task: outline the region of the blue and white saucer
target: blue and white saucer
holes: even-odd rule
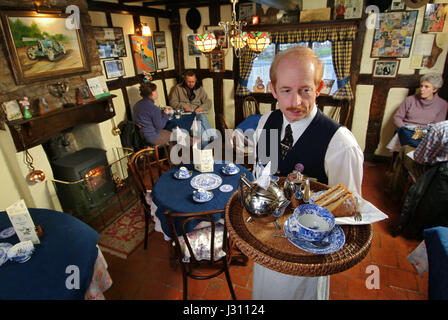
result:
[[[14,227],[10,227],[10,228],[5,229],[0,232],[0,239],[4,239],[10,237],[15,234],[15,232]]]
[[[179,171],[175,171],[177,172],[174,172],[174,177],[177,179],[187,179],[191,177],[192,175],[192,171],[189,171],[189,174],[185,175],[186,176],[182,175],[183,176],[179,175]]]
[[[202,188],[206,190],[212,190],[218,188],[222,183],[222,178],[216,174],[212,173],[205,173],[194,176],[190,182],[191,186],[195,189],[199,189]]]
[[[202,203],[210,201],[214,196],[212,192],[211,191],[207,191],[207,196],[203,198],[199,198],[199,197],[195,195],[197,194],[193,194],[193,200],[197,202]]]
[[[283,230],[288,240],[294,245],[300,249],[305,251],[316,254],[329,254],[337,251],[342,248],[345,242],[345,235],[342,229],[339,225],[335,225],[335,226],[329,235],[320,242],[312,242],[308,241],[298,238],[294,238],[290,230],[291,218],[294,216],[290,216],[285,222],[283,226]]]
[[[0,266],[4,264],[8,259],[8,258],[7,254],[8,250],[7,248],[0,247]]]
[[[230,171],[224,167],[221,168],[222,173],[224,173],[226,175],[234,175],[240,172],[239,166],[238,168],[236,165],[232,171]]]
[[[16,244],[9,249],[7,254],[8,258],[9,259],[15,262],[22,263],[23,263],[29,260],[34,251],[34,246],[32,242],[30,241],[25,241]]]
[[[229,184],[225,184],[221,186],[220,185],[219,190],[222,192],[231,192],[233,190],[233,186]]]

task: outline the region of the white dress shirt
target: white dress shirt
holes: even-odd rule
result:
[[[325,157],[324,164],[325,172],[328,178],[328,185],[333,186],[338,183],[342,183],[352,192],[362,195],[361,187],[363,174],[363,165],[364,157],[363,153],[351,131],[346,128],[341,126],[335,133],[329,143]],[[283,122],[282,131],[280,134],[280,140],[282,140],[285,134],[285,128],[290,123],[293,132],[293,142],[295,144],[317,114],[317,109],[316,105],[308,116],[301,120],[291,123],[283,116]],[[271,111],[261,117],[256,130],[256,143],[258,141],[264,126],[271,113]]]

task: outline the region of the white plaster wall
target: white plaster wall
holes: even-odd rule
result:
[[[373,90],[373,86],[367,85],[358,85],[356,89],[356,93],[355,100],[356,102],[353,113],[352,129],[351,130],[355,137],[362,150],[366,149],[365,148],[365,143],[371,102]]]
[[[234,128],[235,126],[235,113],[234,102],[235,104],[234,97],[234,81],[232,80],[226,80],[226,78],[223,82],[224,98],[223,97],[224,103],[223,107],[224,111],[224,116],[226,123],[229,127],[230,128]]]

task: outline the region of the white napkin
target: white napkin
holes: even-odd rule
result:
[[[341,225],[360,225],[371,224],[388,218],[388,216],[384,213],[378,209],[371,203],[361,198],[360,196],[356,195],[359,203],[358,209],[362,216],[362,221],[355,221],[354,217],[341,217],[335,218],[335,223]]]
[[[261,187],[266,190],[268,187],[270,183],[270,172],[271,162],[270,162],[264,167],[259,162],[257,165],[255,169],[255,178],[254,183],[255,183]]]

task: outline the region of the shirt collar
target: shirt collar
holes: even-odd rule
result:
[[[305,128],[309,125],[316,115],[317,113],[317,104],[316,106],[315,104],[313,109],[308,116],[300,120],[290,123],[286,118],[284,114],[283,115],[283,119],[282,132],[284,132],[285,128],[289,123],[294,134],[295,129],[300,128]]]

